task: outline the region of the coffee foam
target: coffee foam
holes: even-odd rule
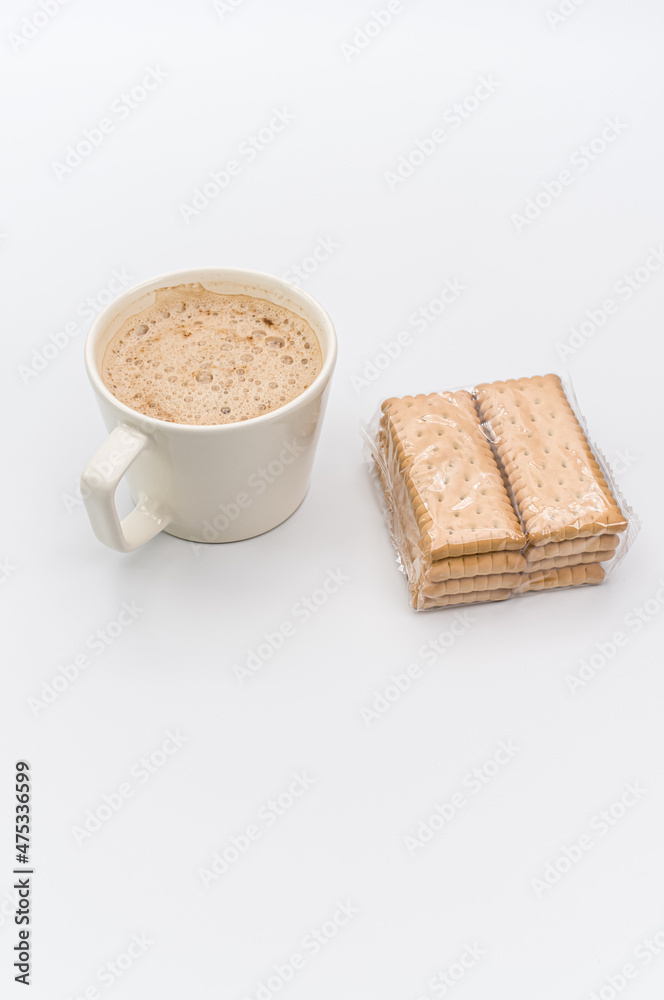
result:
[[[249,296],[214,293],[196,283],[157,290],[155,303],[125,321],[106,348],[102,366],[102,380],[115,397],[136,411],[169,422],[200,425],[228,424],[252,418],[284,406],[307,389],[321,371],[322,357],[319,341],[308,323],[290,310],[262,299]]]

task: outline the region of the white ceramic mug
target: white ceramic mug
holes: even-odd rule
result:
[[[100,540],[117,551],[130,552],[162,531],[194,542],[227,542],[252,537],[276,527],[293,513],[305,498],[337,350],[335,330],[328,315],[309,294],[278,278],[249,270],[209,267],[166,274],[124,292],[96,318],[88,334],[85,347],[86,366],[109,436],[81,476],[82,493],[93,529]],[[322,349],[322,368],[316,379],[302,394],[280,408],[248,420],[222,425],[187,425],[163,421],[132,410],[113,395],[102,381],[101,368],[106,346],[125,320],[154,302],[156,289],[197,282],[218,293],[251,295],[283,306],[305,319],[314,330]],[[119,518],[114,499],[117,486],[125,473],[135,508],[122,522]]]

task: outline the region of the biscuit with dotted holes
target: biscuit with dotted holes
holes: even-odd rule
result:
[[[489,444],[482,431],[471,394],[461,391],[387,399],[382,405],[388,457],[392,455],[393,477],[402,481],[405,503],[415,523],[417,547],[429,561],[487,552],[522,548],[526,540],[513,508]]]
[[[564,556],[554,557],[533,562],[528,561],[526,572],[531,572],[542,571],[580,565],[599,563],[604,563],[612,559],[615,554],[615,549],[610,549],[606,551],[602,550],[598,550],[594,552],[581,552],[568,556]]]
[[[393,543],[410,582],[414,581],[420,571],[420,562],[423,557],[417,546],[419,531],[411,511],[402,477],[393,475],[388,468],[389,462],[385,454],[373,457],[386,502],[385,511]],[[408,507],[410,517],[404,513],[404,505]]]
[[[458,557],[426,564],[423,573],[421,566],[416,563],[418,555],[406,537],[402,521],[403,515],[393,498],[386,473],[385,459],[381,462],[376,462],[377,470],[386,498],[393,536],[408,576],[413,601],[417,607],[418,595],[437,596],[446,593],[461,593],[481,589],[508,589],[519,583],[521,571],[527,567],[526,558],[518,551],[510,550]]]
[[[422,584],[419,589],[422,596],[427,597],[437,597],[449,594],[463,594],[480,591],[512,590],[522,582],[522,573],[507,573],[503,574],[482,575],[470,577],[464,577],[436,583],[428,582]]]
[[[427,583],[439,583],[460,578],[491,575],[498,573],[516,573],[524,571],[527,566],[527,560],[520,552],[507,550],[500,552],[492,552],[458,557],[453,559],[441,560],[431,563],[423,578]]]
[[[548,375],[479,385],[475,391],[480,416],[495,447],[498,460],[503,466],[529,542],[534,545],[605,533],[616,533],[625,530],[627,523],[608,487],[580,425],[567,399],[558,376]]]
[[[430,563],[423,561],[422,566],[417,566],[422,582],[438,583],[467,577],[484,576],[501,573],[520,573],[528,567],[527,558],[518,550],[505,550],[496,552],[488,552],[477,555],[468,555],[435,561]],[[418,555],[422,561],[422,554],[408,546],[409,561],[413,564],[417,564]],[[403,528],[403,512],[397,507],[396,515],[399,519],[401,530],[398,536],[405,539],[405,532]],[[381,477],[385,489],[384,477]]]
[[[602,582],[605,576],[605,572],[599,564],[594,564],[555,569],[524,574],[522,582],[514,592],[522,593],[539,590],[578,586],[586,584],[598,584]]]
[[[509,597],[512,591],[508,589],[503,590],[489,591],[475,591],[467,594],[453,595],[445,595],[435,598],[420,598],[418,603],[414,602],[414,606],[419,609],[436,608],[477,603],[484,602],[502,601]]]
[[[526,551],[526,557],[529,563],[549,558],[574,555],[580,553],[590,553],[600,551],[616,550],[620,540],[619,535],[602,534],[584,538],[579,538],[561,542],[553,542],[543,545],[528,547]]]

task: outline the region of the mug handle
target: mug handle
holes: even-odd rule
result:
[[[126,424],[119,424],[114,429],[88,465],[81,477],[81,487],[85,505],[92,527],[99,540],[111,548],[121,552],[131,552],[155,536],[166,527],[171,518],[156,504],[145,496],[121,523],[115,505],[115,494],[117,486],[131,464],[149,444],[148,435]]]

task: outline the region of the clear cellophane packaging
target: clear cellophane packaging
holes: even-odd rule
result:
[[[628,506],[602,453],[590,440],[570,380],[549,374],[442,392],[386,399],[365,434],[370,447],[371,464],[399,565],[407,577],[412,605],[417,610],[499,601],[536,591],[601,584],[623,557],[638,532],[638,520]]]

